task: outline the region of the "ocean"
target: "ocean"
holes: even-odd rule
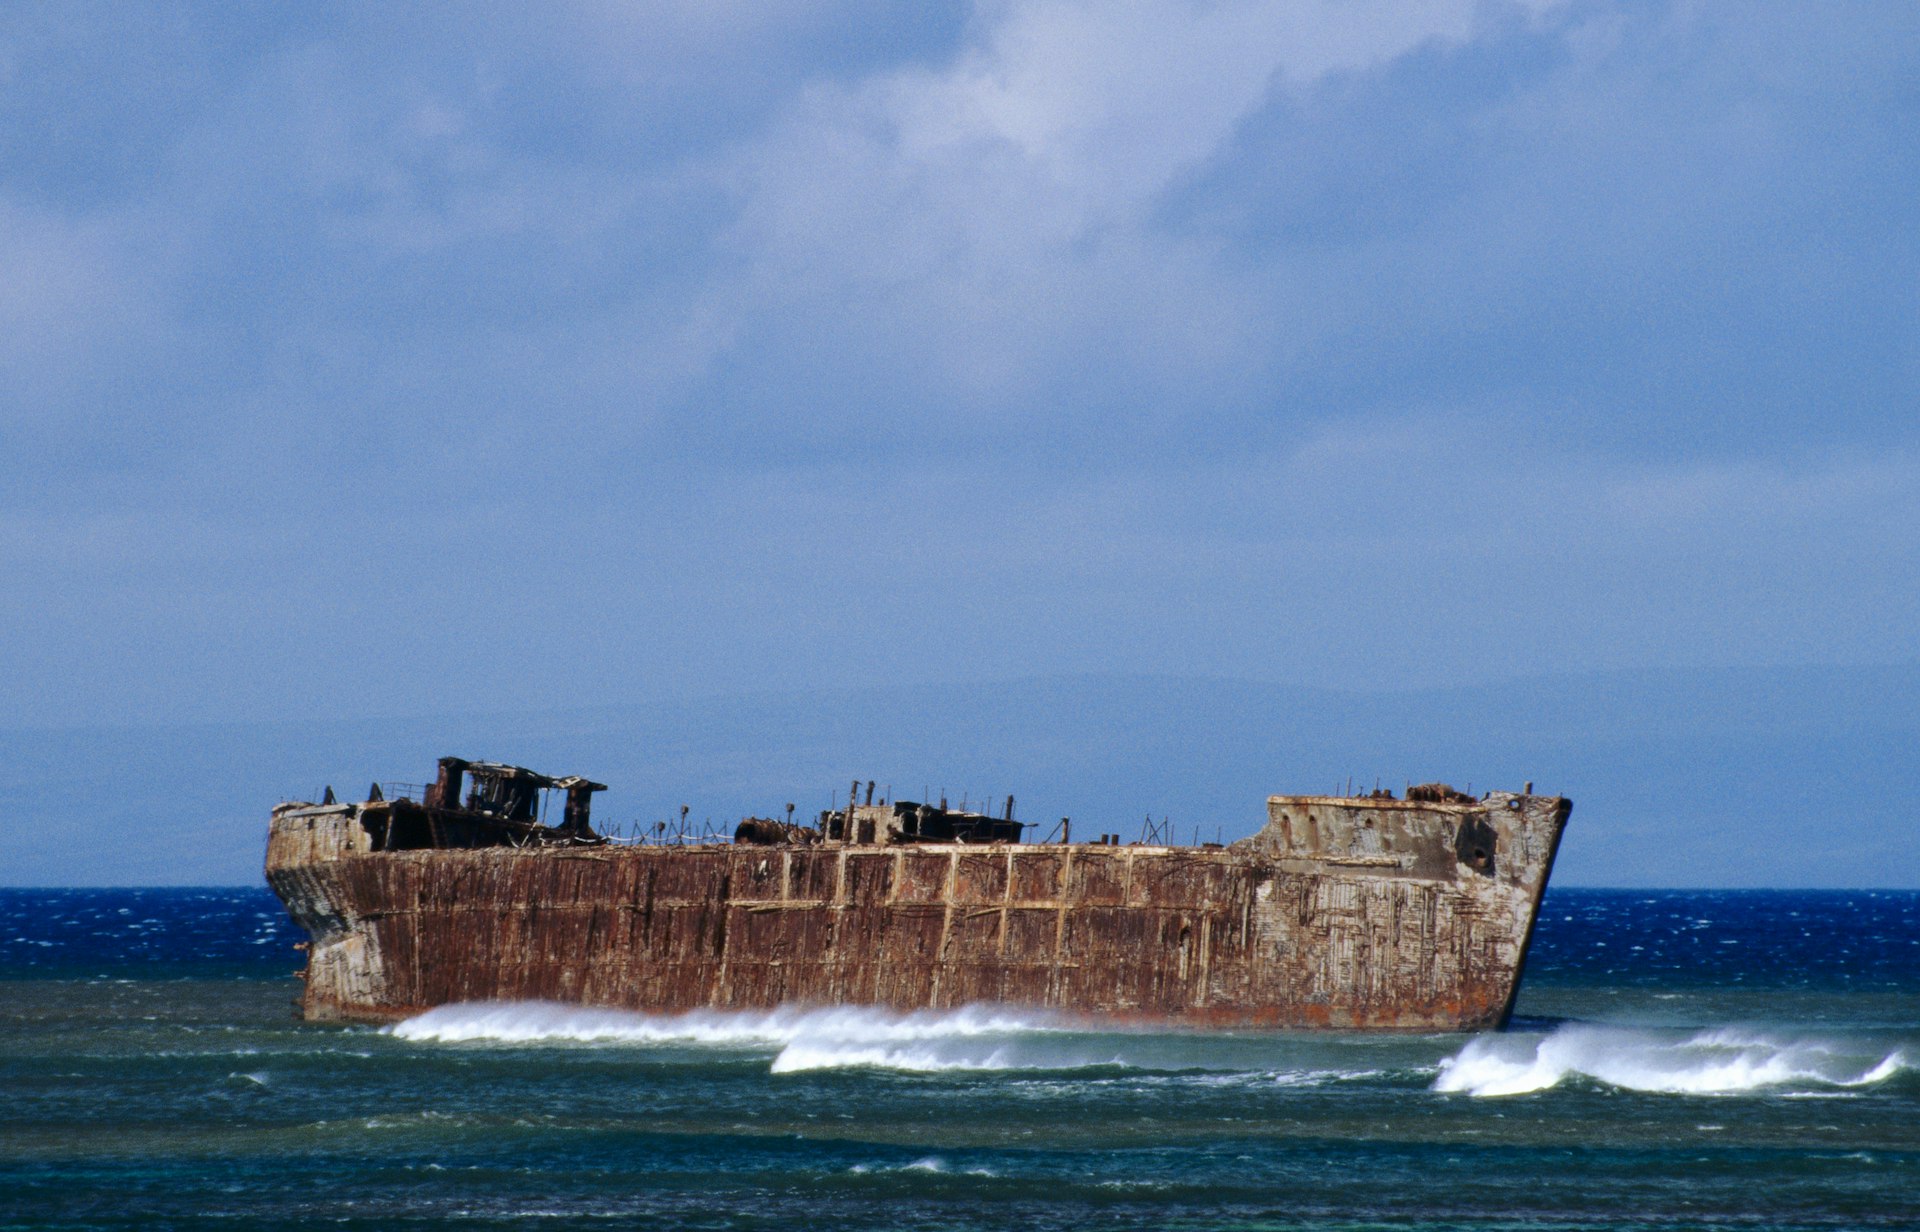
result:
[[[989,1007],[906,1015],[854,1009],[656,1016],[549,1005],[449,1006],[391,1028],[308,1026],[293,1018],[298,934],[264,888],[175,890],[0,890],[0,1228],[660,1228],[665,1229],[1920,1228],[1920,892],[1550,891],[1510,1030],[1482,1035],[1383,1036],[1105,1029],[1042,1013]]]

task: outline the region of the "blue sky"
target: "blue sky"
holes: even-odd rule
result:
[[[1125,671],[1388,689],[1619,669],[1914,662],[1920,595],[1920,8],[1909,4],[1337,3],[563,3],[529,6],[16,4],[0,13],[0,703],[19,726],[398,714],[743,691]]]

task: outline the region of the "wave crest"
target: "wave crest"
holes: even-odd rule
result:
[[[1920,1069],[1920,1042],[1909,1034],[1727,1027],[1688,1030],[1566,1023],[1547,1031],[1514,1031],[1458,1040],[1290,1033],[1216,1033],[1101,1026],[1043,1011],[981,1005],[948,1010],[894,1011],[870,1007],[781,1008],[763,1011],[702,1010],[665,1014],[541,1002],[447,1004],[385,1029],[400,1040],[446,1043],[635,1045],[725,1055],[765,1063],[775,1075],[851,1068],[921,1073],[981,1071],[1055,1072],[1070,1084],[1110,1080],[1128,1083],[1320,1089],[1350,1083],[1493,1096],[1543,1091],[1582,1079],[1636,1092],[1715,1095],[1749,1092],[1844,1095]],[[1057,1084],[1046,1081],[1026,1084],[1038,1098]]]
[[[454,1004],[438,1007],[385,1029],[394,1037],[411,1041],[528,1043],[572,1042],[694,1045],[762,1052],[776,1047],[771,1069],[776,1073],[844,1067],[872,1067],[919,1071],[1044,1067],[1060,1062],[1053,1049],[1033,1048],[1037,1037],[1064,1030],[1060,1021],[1045,1014],[973,1006],[943,1011],[897,1012],[861,1007],[743,1011],[693,1011],[677,1014],[658,1014],[540,1002]]]
[[[1443,1062],[1433,1090],[1484,1096],[1514,1095],[1546,1090],[1577,1076],[1640,1092],[1687,1094],[1727,1094],[1781,1087],[1852,1088],[1872,1086],[1913,1067],[1903,1048],[1876,1048],[1869,1039],[1785,1034],[1728,1027],[1688,1032],[1570,1024],[1543,1035],[1512,1034],[1477,1037]]]

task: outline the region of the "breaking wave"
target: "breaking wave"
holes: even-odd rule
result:
[[[906,1072],[1025,1071],[1035,1078],[1028,1093],[1042,1098],[1055,1083],[1039,1079],[1044,1072],[1073,1073],[1070,1087],[1110,1078],[1149,1084],[1318,1086],[1343,1081],[1391,1080],[1425,1082],[1435,1071],[1436,1041],[1385,1043],[1340,1037],[1198,1031],[1099,1024],[1038,1010],[980,1005],[946,1010],[892,1011],[870,1007],[784,1008],[766,1011],[698,1011],[664,1014],[536,1002],[458,1004],[439,1007],[386,1029],[395,1038],[423,1042],[572,1043],[688,1049],[767,1061],[773,1074],[860,1068]]]
[[[1102,1026],[1042,1011],[985,1006],[903,1012],[867,1007],[792,1008],[757,1011],[702,1010],[665,1014],[539,1002],[447,1004],[385,1029],[398,1040],[443,1043],[626,1045],[765,1063],[773,1074],[855,1069],[916,1073],[1026,1071],[1023,1093],[1039,1098],[1054,1090],[1077,1091],[1090,1082],[1118,1081],[1131,1086],[1292,1088],[1385,1087],[1484,1096],[1519,1095],[1584,1082],[1644,1093],[1715,1095],[1743,1093],[1848,1095],[1920,1069],[1920,1041],[1908,1034],[1724,1027],[1705,1029],[1653,1028],[1569,1022],[1546,1029],[1457,1038],[1171,1031]]]
[[[1518,1033],[1477,1037],[1442,1062],[1433,1090],[1484,1096],[1515,1095],[1546,1090],[1578,1077],[1629,1090],[1655,1093],[1720,1095],[1779,1088],[1844,1089],[1870,1087],[1916,1067],[1903,1047],[1876,1046],[1872,1039],[1805,1035],[1734,1028],[1691,1031],[1657,1030],[1569,1023],[1543,1035]]]
[[[387,1029],[395,1037],[411,1041],[528,1043],[556,1041],[703,1046],[756,1052],[777,1049],[770,1068],[776,1073],[835,1068],[865,1067],[915,1071],[1073,1067],[1121,1062],[1110,1055],[1095,1058],[1067,1046],[1067,1024],[1044,1014],[975,1006],[943,1011],[892,1012],[868,1008],[779,1009],[768,1011],[696,1011],[667,1015],[539,1002],[457,1004],[438,1007]]]

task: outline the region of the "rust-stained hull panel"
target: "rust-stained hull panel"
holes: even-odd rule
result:
[[[1499,796],[1474,807],[1275,796],[1266,830],[1233,848],[1012,845],[599,847],[372,852],[352,805],[276,811],[268,849],[268,881],[312,937],[303,1010],[310,1020],[391,1020],[450,1002],[537,999],[654,1011],[852,1004],[908,1009],[1000,1002],[1098,1016],[1214,1024],[1367,1029],[1472,1029],[1505,1021],[1567,806],[1563,799]]]

